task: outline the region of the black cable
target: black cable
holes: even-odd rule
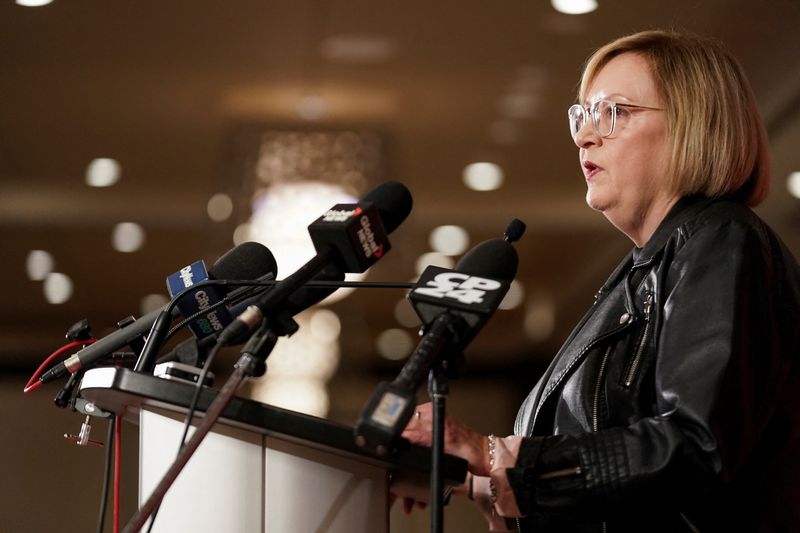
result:
[[[108,494],[111,476],[111,467],[113,459],[114,441],[115,432],[114,431],[114,421],[115,417],[110,417],[108,423],[108,432],[106,440],[106,449],[104,469],[103,480],[103,486],[101,495],[99,516],[98,519],[97,533],[103,533],[106,512],[108,499]]]
[[[353,281],[310,281],[304,285],[310,287],[329,288],[333,287],[342,288],[391,288],[410,289],[415,287],[415,283],[407,282],[375,282]],[[175,296],[167,309],[171,311],[175,303],[190,289],[205,285],[213,285],[251,287],[271,287],[280,281],[274,280],[257,281],[253,280],[246,281],[228,280],[214,280],[208,279],[191,286]],[[199,317],[230,303],[232,298],[227,294],[223,299],[185,318],[170,328],[163,341],[164,344],[171,339],[178,331]]]
[[[203,384],[210,368],[212,362],[223,345],[216,343],[209,352],[204,365],[195,385],[194,393],[190,403],[186,418],[178,452],[182,450],[185,445],[189,429],[199,400],[199,396],[202,390]]]
[[[185,445],[190,426],[199,401],[199,396],[202,390],[202,385],[204,382],[212,362],[216,355],[223,346],[219,344],[215,344],[209,352],[208,356],[195,385],[194,393],[190,402],[186,418],[184,424],[183,432],[178,451],[178,455],[182,451]],[[152,514],[147,531],[149,533],[154,525],[161,504],[159,503]]]
[[[170,329],[165,338],[164,343],[168,341],[181,329],[199,317],[207,314],[229,303],[228,299],[224,299],[198,311],[183,319]]]
[[[249,290],[239,294],[228,293],[220,301],[216,302],[208,307],[197,311],[191,315],[183,319],[169,330],[163,342],[167,342],[176,333],[181,329],[197,318],[228,304],[232,303],[234,299],[244,299],[251,295],[255,287],[268,287],[275,284],[274,280],[257,281],[255,280],[242,281],[230,280],[214,280],[208,279],[188,287],[176,295],[170,303],[178,301],[190,289],[205,285],[218,285],[240,287],[249,287]],[[173,307],[168,307],[170,313]]]
[[[147,531],[147,533],[151,533],[151,531],[153,527],[157,517],[160,507],[160,502],[157,507],[155,509],[150,519],[149,525]]]

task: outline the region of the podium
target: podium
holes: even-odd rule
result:
[[[325,420],[241,398],[233,398],[213,430],[207,436],[163,500],[153,532],[236,533],[262,532],[267,533],[389,533],[388,493],[390,484],[397,485],[403,494],[418,494],[420,500],[427,500],[430,469],[430,449],[404,443],[390,457],[376,457],[355,446],[352,428]],[[86,371],[80,387],[80,395],[101,409],[113,412],[140,425],[139,468],[139,502],[146,500],[177,454],[184,418],[194,391],[193,385],[116,368],[99,368]],[[443,465],[445,484],[462,484],[466,474],[466,461],[446,455]],[[207,409],[217,392],[206,387],[199,397],[198,416]]]

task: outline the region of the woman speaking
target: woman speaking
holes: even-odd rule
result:
[[[471,474],[462,491],[482,506],[492,529],[546,532],[596,531],[800,531],[800,270],[794,258],[771,229],[750,208],[765,199],[770,168],[766,134],[751,89],[737,61],[717,42],[687,35],[649,30],[615,40],[592,54],[582,75],[577,104],[568,109],[569,126],[587,187],[586,202],[632,241],[634,246],[595,295],[595,302],[574,330],[520,408],[512,437],[483,436],[450,417],[446,422],[445,451],[467,459]],[[414,443],[430,445],[430,405],[421,405],[403,435]]]

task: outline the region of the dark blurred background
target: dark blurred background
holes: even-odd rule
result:
[[[151,1],[56,0],[39,8],[2,0],[0,12],[0,239],[4,251],[1,274],[9,297],[0,311],[0,397],[2,401],[4,478],[0,494],[0,531],[93,531],[102,480],[102,449],[76,447],[61,436],[78,431],[83,416],[50,403],[61,381],[23,396],[23,386],[38,364],[63,343],[68,326],[87,317],[96,335],[105,335],[126,315],[137,316],[165,302],[165,276],[200,258],[208,265],[241,240],[263,239],[278,259],[281,278],[310,256],[305,225],[345,194],[356,198],[385,178],[403,181],[413,194],[414,211],[391,237],[393,250],[368,273],[369,281],[416,280],[418,265],[449,264],[477,242],[500,236],[512,217],[526,221],[529,230],[518,244],[520,267],[513,293],[466,352],[468,371],[451,385],[450,412],[485,433],[510,434],[517,407],[592,299],[594,292],[632,244],[583,203],[585,187],[565,120],[584,61],[596,47],[627,32],[656,28],[686,30],[721,38],[742,62],[757,95],[771,140],[775,164],[771,197],[758,210],[796,253],[800,248],[798,201],[790,192],[800,170],[800,5],[795,1],[720,0],[653,2],[600,0],[596,10],[583,14],[562,14],[548,0],[497,2],[471,0],[431,2],[211,0]],[[401,290],[359,291],[303,314],[301,334],[280,345],[267,377],[247,386],[246,395],[351,425],[379,381],[393,378],[416,341],[417,325]],[[133,513],[137,496],[137,426],[124,425],[123,522]],[[446,510],[447,532],[485,531],[482,519],[470,506],[458,501]],[[394,510],[393,531],[428,531],[427,511],[408,518]],[[235,351],[222,355],[215,369],[223,375],[237,357]],[[95,420],[93,438],[105,440],[106,421]]]

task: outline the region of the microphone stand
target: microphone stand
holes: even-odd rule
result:
[[[265,321],[262,326],[251,338],[242,350],[242,354],[234,367],[233,372],[211,404],[189,440],[179,453],[175,460],[146,501],[137,511],[124,528],[122,533],[138,533],[147,520],[154,512],[173,483],[203,440],[220,417],[236,392],[247,378],[257,374],[260,366],[269,354],[277,341],[278,336],[268,328]]]
[[[444,496],[443,477],[444,431],[446,404],[447,397],[449,393],[449,383],[444,368],[448,361],[444,360],[439,364],[435,365],[430,369],[428,379],[428,393],[432,403],[432,432],[430,486],[431,518],[431,533],[443,533],[443,518]]]

